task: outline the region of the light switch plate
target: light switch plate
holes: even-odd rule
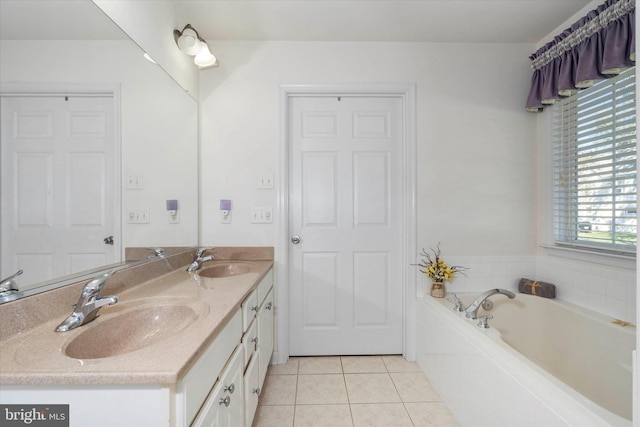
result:
[[[274,178],[272,173],[268,174],[265,174],[258,177],[257,188],[260,189],[273,189],[274,187]]]
[[[252,207],[250,211],[250,217],[251,223],[273,223],[272,212],[272,207]]]
[[[126,189],[129,190],[142,190],[143,188],[143,179],[142,175],[129,175],[128,177],[127,175],[126,185]]]
[[[150,212],[149,208],[135,208],[133,209],[129,209],[127,215],[127,223],[134,224],[146,224],[150,223]]]

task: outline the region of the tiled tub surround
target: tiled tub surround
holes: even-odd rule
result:
[[[84,384],[171,384],[180,379],[237,310],[243,300],[272,266],[273,248],[220,248],[213,251],[217,259],[208,263],[204,267],[226,260],[251,260],[254,267],[251,273],[222,279],[208,279],[186,272],[186,267],[193,259],[194,250],[116,273],[102,290],[102,295],[118,295],[119,303],[100,309],[101,316],[93,322],[68,332],[54,333],[54,329],[71,311],[71,306],[77,299],[85,282],[0,305],[0,323],[2,330],[0,345],[0,383],[5,390],[0,390],[0,397],[4,404],[9,394],[7,387],[11,385]],[[198,312],[200,317],[183,331],[159,343],[136,351],[104,359],[76,360],[62,354],[61,349],[77,335],[99,324],[102,320],[141,303],[160,304],[179,302],[180,299],[197,300],[206,307]]]
[[[579,312],[584,310],[564,303],[526,295],[518,294],[515,300],[501,300],[501,296],[494,297],[492,328],[485,330],[477,327],[477,320],[464,319],[464,314],[454,312],[449,301],[429,297],[419,298],[417,306],[417,361],[462,426],[534,426],[538,427],[571,426],[581,427],[632,426],[630,421],[607,411],[593,403],[541,368],[502,340],[499,328],[503,328],[506,341],[517,347],[528,347],[535,353],[539,353],[541,345],[547,350],[547,354],[533,354],[532,359],[549,359],[553,369],[567,370],[581,364],[586,372],[575,374],[577,381],[599,381],[598,372],[602,370],[605,376],[619,375],[626,384],[618,397],[626,403],[616,409],[627,413],[630,419],[631,379],[631,354],[635,341],[634,332],[612,324],[610,319],[595,313],[586,313],[584,318],[576,321]],[[579,360],[580,355],[570,355],[570,349],[549,348],[550,343],[568,341],[569,347],[576,347],[594,340],[600,342],[591,353],[596,353],[594,359]],[[611,372],[594,364],[598,358],[614,365]],[[603,381],[601,385],[605,395],[616,392]],[[509,315],[518,316],[527,311],[527,319],[515,319]],[[599,331],[601,336],[589,338],[589,333]],[[560,324],[563,328],[557,328],[544,321]],[[469,302],[475,295],[462,295]],[[618,350],[620,360],[613,360]],[[615,335],[620,335],[621,342],[616,341]],[[577,348],[578,354],[587,351]],[[519,323],[524,329],[516,330]]]
[[[504,288],[517,292],[517,284],[522,277],[556,284],[557,298],[606,315],[636,324],[636,268],[624,268],[586,262],[562,257],[540,255],[542,256],[494,256],[490,257],[464,256],[445,256],[446,261],[451,265],[459,265],[470,267],[465,276],[458,274],[453,282],[446,285],[447,292],[481,292],[491,288]],[[419,274],[418,296],[424,295],[430,284],[425,275]]]

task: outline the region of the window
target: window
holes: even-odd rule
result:
[[[557,245],[575,247],[599,251],[634,254],[637,240],[636,161],[635,67],[611,79],[601,81],[593,86],[554,105],[552,129],[554,147],[553,210],[554,239]]]

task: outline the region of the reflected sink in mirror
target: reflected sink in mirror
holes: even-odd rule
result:
[[[93,359],[111,357],[135,351],[168,339],[181,332],[206,312],[204,303],[190,305],[177,303],[176,304],[154,305],[142,305],[107,318],[98,318],[91,324],[81,327],[86,329],[69,341],[63,350],[64,355],[76,359]]]
[[[255,267],[254,263],[242,262],[230,262],[226,263],[218,264],[198,270],[198,275],[208,278],[221,278],[238,276],[250,273],[254,271]]]

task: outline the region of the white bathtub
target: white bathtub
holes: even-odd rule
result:
[[[495,303],[489,329],[477,328],[477,321],[465,319],[464,314],[454,312],[449,299],[421,298],[417,310],[417,356],[418,362],[462,426],[539,426],[543,427],[560,426],[631,426],[632,400],[632,352],[635,346],[635,329],[612,324],[612,319],[566,303],[518,293],[513,301],[500,294],[490,298]],[[461,294],[466,307],[478,294]]]

